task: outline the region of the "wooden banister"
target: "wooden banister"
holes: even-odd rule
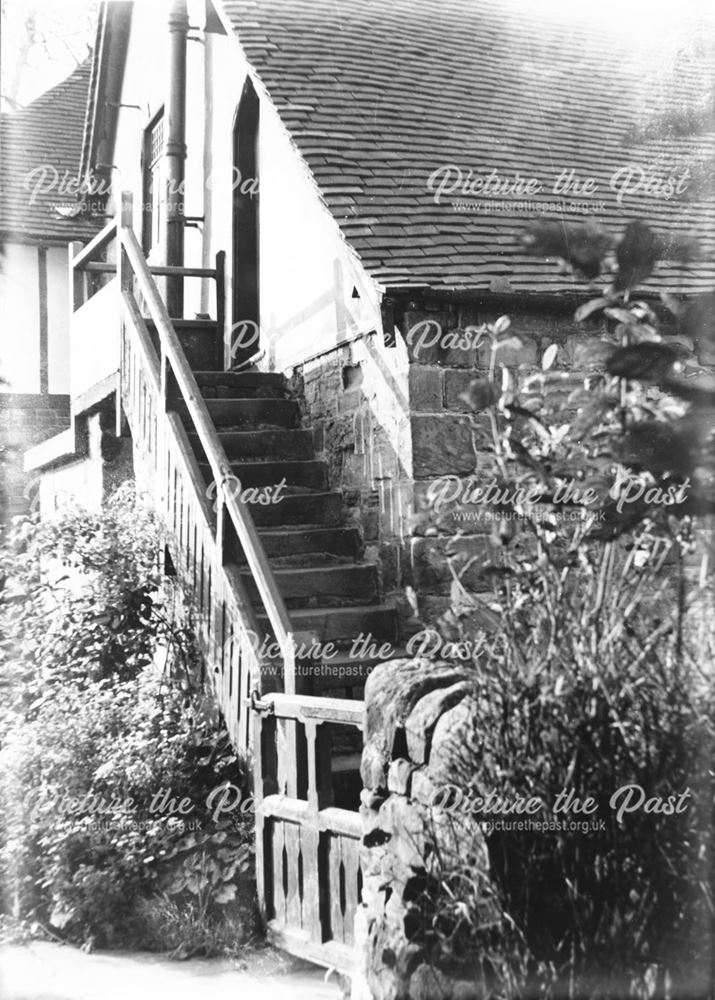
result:
[[[116,238],[118,225],[117,220],[113,219],[82,249],[76,255],[73,259],[73,267],[77,270],[82,270],[92,257],[96,254],[115,238]]]
[[[233,489],[226,489],[224,484],[234,481],[231,467],[195,378],[154,281],[138,240],[129,226],[119,225],[118,235],[132,272],[157,331],[162,355],[162,368],[165,362],[170,366],[176,385],[189,413],[191,421],[207,459],[216,484],[218,507],[218,542],[221,546],[221,511],[225,510],[233,525],[283,657],[284,665],[284,685],[287,693],[295,693],[295,658],[292,628],[287,611],[253,521],[245,506],[236,498]],[[163,379],[163,392],[167,388]]]
[[[195,277],[205,279],[217,279],[216,269],[155,265],[147,265],[152,276],[164,276]],[[108,273],[116,271],[116,265],[111,263],[90,261],[82,263],[79,269],[87,272]]]
[[[362,886],[360,855],[362,829],[359,812],[335,806],[335,775],[357,771],[356,734],[364,725],[364,703],[296,694],[293,634],[288,614],[248,508],[235,498],[231,466],[152,274],[182,272],[205,277],[206,269],[150,268],[131,226],[131,199],[123,195],[120,218],[113,231],[117,241],[116,269],[120,308],[121,408],[131,428],[137,482],[150,492],[166,526],[166,543],[175,570],[192,596],[192,626],[229,735],[236,749],[253,749],[256,838],[256,878],[259,901],[271,940],[297,955],[348,971],[353,967],[354,923]],[[261,660],[257,642],[265,630],[250,599],[241,567],[224,559],[226,526],[233,526],[274,634],[283,651],[284,692],[255,694],[272,663]],[[186,431],[194,431],[217,486],[215,519],[197,454]],[[218,329],[223,330],[223,255],[216,256]],[[106,271],[110,265],[94,265],[85,252],[81,269],[72,267],[72,281],[84,281],[86,270]],[[346,749],[334,758],[335,727],[352,728]],[[188,410],[189,422],[174,407],[177,396]]]

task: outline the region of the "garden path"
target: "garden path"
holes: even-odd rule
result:
[[[173,961],[163,956],[145,953],[101,952],[87,953],[72,947],[36,940],[25,945],[5,945],[0,948],[0,997],[4,1000],[149,1000],[223,1000],[232,997],[242,1000],[339,1000],[341,992],[333,978],[326,984],[324,970],[268,949],[252,951],[239,961],[228,959]]]

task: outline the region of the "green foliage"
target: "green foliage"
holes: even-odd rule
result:
[[[631,255],[626,276],[605,295],[578,310],[577,322],[601,315],[603,327],[575,361],[585,373],[583,386],[565,398],[562,372],[553,370],[557,349],[548,349],[541,372],[529,376],[499,365],[500,349],[515,340],[505,317],[488,329],[493,355],[488,377],[476,379],[465,398],[471,406],[475,454],[491,453],[503,500],[482,514],[493,519],[490,545],[480,555],[468,555],[462,536],[455,537],[449,555],[453,578],[451,609],[441,623],[445,638],[472,644],[479,711],[474,721],[484,756],[470,794],[541,799],[543,809],[534,820],[583,821],[584,827],[493,830],[487,838],[494,880],[511,934],[501,942],[515,975],[507,994],[594,997],[709,996],[713,954],[715,845],[715,709],[713,591],[707,534],[695,516],[712,513],[715,478],[712,392],[705,383],[686,377],[695,366],[688,351],[662,334],[652,305],[631,299],[627,289],[640,263]],[[478,901],[466,889],[470,866],[458,857],[445,860],[438,881],[439,913],[459,911],[478,951]],[[439,534],[444,509],[423,512],[423,533]],[[634,785],[628,809],[619,817],[615,792]],[[572,792],[571,806],[553,814],[562,791]],[[573,800],[593,800],[588,813],[575,813]]]
[[[156,947],[175,947],[178,928],[209,935],[251,870],[252,855],[251,817],[235,812],[217,818],[211,806],[211,791],[229,782],[246,791],[246,773],[223,728],[215,722],[196,680],[199,669],[184,601],[157,572],[158,525],[129,488],[122,488],[99,514],[67,510],[49,523],[21,522],[2,559],[5,575],[1,615],[5,628],[3,679],[10,707],[3,716],[0,779],[2,818],[0,854],[5,910],[70,939],[111,946],[152,943]],[[164,940],[155,921],[147,932],[149,916],[166,905],[167,894],[172,896],[172,936]]]

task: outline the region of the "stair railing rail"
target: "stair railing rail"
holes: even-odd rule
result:
[[[236,499],[231,467],[195,378],[132,228],[132,195],[123,194],[119,216],[71,260],[76,309],[82,305],[93,256],[116,243],[116,263],[91,269],[108,275],[113,268],[119,288],[122,317],[119,348],[121,404],[132,431],[137,479],[145,483],[166,523],[173,563],[193,594],[198,620],[193,622],[234,747],[253,750],[256,839],[256,874],[259,904],[271,940],[294,954],[348,972],[354,967],[355,919],[362,892],[360,849],[362,830],[358,810],[335,807],[332,769],[334,727],[364,728],[364,703],[296,694],[294,637],[286,608],[248,509]],[[262,661],[255,637],[264,634],[237,567],[224,559],[227,527],[235,531],[275,637],[282,650],[283,692],[267,690],[264,682],[276,664]],[[215,517],[193,448],[175,404],[182,400],[216,483]],[[171,276],[215,277],[211,270],[173,268]],[[151,333],[142,313],[148,313],[155,328]]]
[[[214,680],[229,731],[238,745],[248,746],[249,735],[247,699],[263,690],[263,667],[255,640],[260,634],[255,613],[236,567],[225,563],[226,529],[232,524],[282,656],[283,691],[295,694],[295,645],[290,619],[249,510],[235,495],[235,477],[191,368],[132,227],[132,196],[123,192],[119,214],[71,261],[75,310],[86,298],[86,273],[98,269],[92,259],[116,240],[116,264],[99,263],[103,272],[112,269],[118,278],[123,314],[121,329],[121,397],[135,444],[149,468],[154,485],[155,502],[167,520],[176,552],[171,553],[178,572],[189,576],[195,592],[200,619],[197,630]],[[174,409],[176,400],[183,401],[216,485],[213,518],[205,485],[182,422]],[[217,275],[211,269],[171,268],[172,275],[210,278]],[[155,347],[141,311],[147,312],[155,327]],[[140,311],[135,290],[140,293],[144,309]],[[153,268],[164,274],[168,268]]]

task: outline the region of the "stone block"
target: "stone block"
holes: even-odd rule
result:
[[[429,365],[438,363],[444,354],[444,349],[440,346],[443,337],[449,327],[450,317],[449,311],[408,310],[404,315],[403,334],[409,358],[411,362]]]
[[[420,767],[412,771],[410,786],[410,793],[412,800],[425,807],[431,807],[434,801],[437,790],[437,786],[432,781],[424,768]]]
[[[380,511],[376,508],[363,506],[361,513],[361,520],[364,542],[370,542],[375,541],[379,538],[380,516]]]
[[[364,788],[370,791],[376,792],[386,788],[387,770],[389,758],[386,746],[381,747],[377,742],[366,743],[363,749],[360,771]]]
[[[361,390],[356,388],[342,391],[337,400],[337,408],[339,413],[351,413],[359,409],[362,404],[363,396]]]
[[[393,590],[401,584],[401,574],[400,570],[401,562],[401,548],[399,543],[388,542],[383,544],[379,548],[379,560],[381,568],[381,583],[383,592]]]
[[[477,771],[481,756],[479,736],[476,725],[477,711],[476,700],[468,694],[440,716],[434,728],[427,767],[429,777],[437,786],[451,784],[461,787],[467,787]]]
[[[428,756],[432,733],[440,717],[465,697],[471,688],[467,681],[460,681],[452,685],[430,692],[421,699],[413,709],[406,722],[405,729],[410,760],[417,764],[424,764]]]
[[[388,770],[387,785],[388,791],[407,796],[409,792],[411,775],[414,770],[414,764],[402,759],[391,761]]]
[[[379,810],[387,795],[383,792],[379,792],[371,791],[366,788],[362,788],[360,795],[360,800],[363,808],[370,810]]]
[[[409,370],[409,404],[412,412],[428,412],[441,411],[443,407],[443,389],[442,385],[443,373],[439,367],[419,364],[411,364]]]
[[[444,374],[444,406],[446,410],[463,411],[470,410],[467,402],[459,397],[467,391],[470,384],[477,376],[476,372],[456,369],[445,369]]]
[[[469,346],[445,346],[439,362],[445,367],[451,367],[463,369],[474,369],[477,363],[477,338],[475,333],[459,329],[447,332],[456,340],[457,344],[469,344]],[[449,335],[446,339],[446,345],[450,343]]]
[[[421,478],[446,474],[465,474],[474,470],[473,434],[467,418],[449,414],[441,415],[427,415],[413,414],[411,418],[413,453],[413,467],[415,478]]]

